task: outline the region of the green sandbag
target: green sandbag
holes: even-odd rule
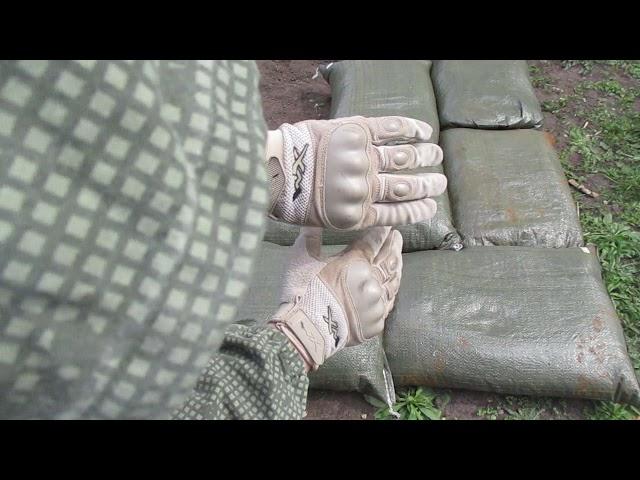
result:
[[[430,142],[437,143],[439,136],[439,121],[434,92],[430,76],[432,62],[428,60],[358,60],[336,62],[321,70],[325,79],[330,83],[332,93],[331,118],[336,118],[360,115],[371,117],[400,115],[426,121],[434,130]]]
[[[395,384],[470,389],[508,394],[586,398],[640,404],[640,388],[627,352],[621,325],[603,283],[598,258],[586,248],[547,249],[520,247],[471,247],[456,253],[444,251],[417,252],[403,255],[403,277],[395,309],[387,320],[384,343]]]
[[[388,404],[396,399],[392,380],[382,345],[382,336],[377,336],[357,346],[343,349],[328,360],[317,371],[310,374],[310,388],[340,391],[357,391],[377,398]],[[265,323],[277,309],[280,303],[280,283],[286,267],[289,248],[272,244],[267,242],[262,242],[262,253],[256,260],[251,286],[244,302],[237,316],[239,323],[249,323],[244,319],[253,320],[260,324]],[[338,253],[345,246],[328,246],[323,249],[327,255]]]
[[[541,126],[543,118],[540,106],[530,81],[527,62],[523,60],[442,60],[433,62],[432,78],[438,106],[441,128],[460,127],[488,129],[503,129],[536,128]]]
[[[398,115],[410,117],[425,121],[433,127],[432,143],[438,141],[439,126],[435,100],[429,72],[431,67],[431,62],[426,60],[414,61],[343,61],[331,64],[321,70],[325,79],[330,83],[332,92],[331,118],[335,118],[359,115],[366,116],[377,116]],[[446,192],[436,199],[438,210],[434,218],[429,221],[398,227],[404,239],[403,248],[404,252],[432,249],[460,249],[460,238],[453,226],[448,196]],[[281,245],[292,245],[298,233],[299,227],[269,220],[264,240]],[[359,232],[348,233],[325,230],[322,242],[327,245],[348,245]],[[430,172],[443,173],[442,166],[414,169],[414,172]]]
[[[492,245],[512,245],[538,247],[566,247],[584,245],[576,207],[557,155],[543,132],[531,130],[493,131],[469,129],[452,129],[442,132],[441,139],[449,192],[453,207],[454,220],[465,246]]]

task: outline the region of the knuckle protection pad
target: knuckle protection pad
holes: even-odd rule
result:
[[[388,180],[387,196],[392,200],[401,200],[406,197],[410,194],[412,190],[412,186],[405,180]]]
[[[397,134],[401,131],[403,127],[403,123],[400,118],[392,117],[382,119],[379,123],[381,128],[385,134],[393,135]]]
[[[411,163],[415,156],[415,153],[411,147],[407,147],[403,148],[395,147],[387,150],[387,157],[390,167],[404,168]]]
[[[367,131],[360,124],[350,123],[339,126],[331,133],[327,146],[325,168],[323,181],[322,210],[330,226],[337,229],[354,229],[360,225],[365,216],[367,204],[371,195],[370,190],[369,173],[371,169],[371,161],[368,153],[369,139]]]

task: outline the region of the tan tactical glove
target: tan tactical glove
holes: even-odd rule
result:
[[[320,259],[321,243],[321,228],[306,227],[302,229],[292,249],[292,256],[289,267],[285,275],[280,308],[269,322],[286,335],[300,353],[307,364],[308,369],[317,369],[328,358],[345,346],[353,346],[382,333],[386,317],[393,307],[400,283],[402,268],[402,235],[389,227],[374,227],[366,231],[348,247],[338,254],[324,259]]]
[[[397,116],[369,118],[357,116],[330,120],[312,120],[283,125],[277,130],[269,132],[267,146],[267,169],[271,182],[269,215],[273,219],[295,224],[330,228],[336,230],[359,230],[376,225],[402,225],[428,220],[436,214],[436,202],[429,197],[441,195],[447,187],[446,176],[437,173],[403,174],[403,170],[441,164],[443,153],[437,144],[427,143],[433,128],[421,121]]]

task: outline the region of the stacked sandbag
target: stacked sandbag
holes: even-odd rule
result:
[[[394,396],[388,366],[396,385],[471,389],[499,393],[587,398],[640,404],[640,388],[627,352],[619,319],[604,286],[597,257],[584,246],[577,212],[555,151],[544,134],[535,130],[543,119],[529,79],[525,61],[437,61],[432,73],[443,132],[439,136],[428,61],[343,61],[321,71],[333,88],[332,117],[402,115],[428,121],[434,128],[433,142],[439,140],[444,152],[444,171],[449,181],[448,193],[438,200],[438,213],[432,221],[400,228],[404,238],[403,277],[395,308],[387,319],[382,345],[378,339],[341,351],[311,376],[312,388],[358,390],[388,402]],[[277,291],[269,277],[278,278],[284,269],[284,248],[266,244],[245,311],[248,317],[268,318],[277,307]],[[298,228],[272,222],[265,238],[283,245],[293,245]],[[324,231],[323,244],[347,244],[357,235]],[[461,236],[467,248],[457,252]]]
[[[469,389],[510,394],[574,397],[640,404],[640,390],[626,347],[621,325],[602,281],[598,258],[586,248],[544,249],[546,248],[508,247],[471,247],[458,252],[437,251],[417,252],[403,255],[403,277],[395,309],[387,320],[384,345],[396,386],[417,385]]]
[[[357,346],[343,349],[328,360],[315,372],[309,374],[310,388],[339,391],[357,391],[377,398],[386,403],[392,402],[395,398],[393,383],[382,344],[382,336],[377,336]],[[242,323],[245,318],[263,325],[276,311],[280,304],[281,280],[284,276],[290,251],[289,247],[262,242],[262,251],[255,264],[252,284],[236,318]],[[335,254],[342,250],[345,246],[327,246],[324,250],[327,255]]]
[[[465,246],[509,245],[558,248],[584,245],[576,207],[560,162],[554,149],[545,133],[528,129],[501,131],[466,129],[450,129],[441,133],[441,144],[444,154],[445,172],[449,181],[448,188],[453,207],[454,222]]]
[[[535,131],[543,119],[523,61],[440,61],[435,63],[432,74],[443,131],[440,138],[454,222],[466,248],[459,253],[436,251],[405,254],[402,283],[395,308],[387,321],[384,344],[396,386],[421,385],[516,394],[586,398],[640,404],[640,388],[628,355],[621,325],[604,285],[597,256],[584,246],[577,210],[560,163],[547,134]]]
[[[336,118],[360,115],[369,117],[395,115],[406,116],[425,121],[433,127],[432,142],[438,143],[439,125],[435,99],[430,76],[431,62],[426,60],[412,61],[343,61],[331,64],[321,70],[325,78],[331,85],[332,96],[331,117]],[[397,228],[403,236],[403,251],[407,252],[431,249],[460,249],[460,237],[453,226],[447,192],[435,199],[438,205],[438,210],[434,218],[428,221]],[[281,245],[292,245],[299,231],[299,227],[269,220],[264,240]],[[345,245],[351,242],[360,232],[337,232],[326,229],[323,235],[323,243],[327,245]],[[415,169],[414,172],[443,172],[442,165]]]
[[[491,129],[537,128],[541,126],[543,117],[540,106],[530,81],[527,62],[523,60],[442,60],[434,61],[432,79],[437,101],[441,129],[456,127]]]
[[[399,115],[426,121],[434,130],[430,142],[437,143],[440,129],[435,97],[430,75],[432,62],[428,60],[359,60],[336,62],[321,70],[331,87],[332,99],[330,117],[337,118],[359,115],[374,117]]]

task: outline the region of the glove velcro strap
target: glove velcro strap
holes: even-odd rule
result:
[[[271,321],[279,330],[289,338],[308,364],[315,370],[325,362],[325,342],[324,338],[319,330],[302,310],[294,308],[283,318],[275,319]]]

